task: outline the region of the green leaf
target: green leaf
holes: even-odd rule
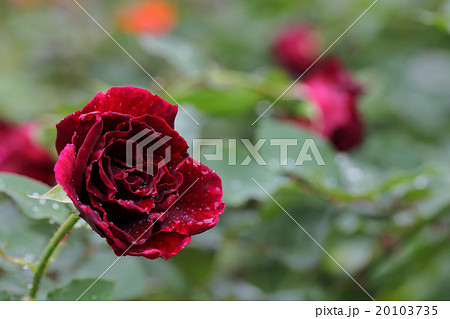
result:
[[[70,210],[67,205],[53,202],[43,199],[38,200],[22,195],[25,194],[33,194],[33,196],[46,193],[50,190],[50,187],[45,184],[23,176],[6,173],[0,173],[0,192],[4,193],[15,202],[22,213],[29,218],[38,220],[41,219],[50,219],[58,223],[62,223],[67,217]]]
[[[207,114],[215,116],[225,116],[245,113],[252,109],[260,99],[260,95],[252,90],[240,88],[219,89],[208,87],[192,90],[191,90],[190,92],[180,97],[180,103],[190,103],[194,105],[199,109]]]
[[[31,198],[41,200],[47,200],[54,201],[62,203],[72,203],[72,202],[63,189],[62,186],[58,184],[43,195],[25,195]]]
[[[32,220],[19,212],[15,203],[7,198],[0,200],[0,248],[2,252],[8,258],[20,259],[25,262],[32,263],[37,260],[42,250],[56,229],[57,225],[51,225],[48,220]],[[8,262],[2,257],[0,257],[0,268],[5,271],[14,271],[18,265]],[[2,272],[0,276],[0,287],[14,294],[21,294],[21,291],[15,291],[6,288],[4,280],[7,280]],[[26,287],[27,281],[22,285],[22,279],[25,274],[21,273],[20,283],[16,287],[21,289]],[[22,261],[22,265],[26,265]]]
[[[56,289],[48,294],[48,299],[52,301],[75,301],[84,293],[80,300],[85,301],[95,301],[99,300],[104,301],[112,300],[114,286],[114,282],[100,279],[91,287],[90,286],[94,283],[96,279],[94,278],[87,279],[74,279],[68,284],[62,287]],[[85,293],[85,291],[90,287],[90,289]]]

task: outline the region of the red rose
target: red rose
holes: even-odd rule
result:
[[[310,120],[299,118],[294,120],[299,124],[309,128],[319,133],[330,140],[338,150],[343,151],[349,150],[355,146],[361,141],[363,134],[363,127],[361,119],[357,109],[357,100],[363,89],[356,83],[348,72],[343,67],[337,58],[330,58],[323,63],[308,77],[299,86],[307,100],[311,100],[316,108],[315,117]]]
[[[218,221],[218,216],[224,209],[221,180],[212,170],[189,157],[185,140],[174,129],[174,122],[178,108],[145,90],[131,87],[115,87],[104,93],[99,93],[82,109],[64,118],[57,126],[56,148],[60,156],[55,167],[56,178],[78,209],[82,218],[98,233],[105,238],[116,254],[143,256],[150,259],[160,257],[167,259],[176,254],[190,242],[190,237],[213,227]],[[146,152],[142,147],[147,146]]]
[[[279,63],[292,73],[296,75],[300,75],[310,67],[318,57],[320,53],[320,38],[315,29],[308,25],[298,25],[283,29],[275,39],[273,48],[275,56]]]
[[[0,122],[0,133],[1,137],[0,144],[0,171],[14,173],[26,176],[43,182],[49,185],[55,185],[55,180],[53,169],[55,162],[47,150],[37,144],[32,140],[33,128],[33,124],[19,125],[4,122]]]

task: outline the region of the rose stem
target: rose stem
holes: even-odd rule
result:
[[[32,287],[29,294],[30,299],[34,301],[41,279],[45,272],[50,261],[50,259],[53,253],[57,248],[67,233],[72,229],[75,224],[80,218],[76,215],[71,213],[69,217],[62,223],[56,232],[55,232],[47,246],[45,248],[41,256],[34,276],[33,281]]]

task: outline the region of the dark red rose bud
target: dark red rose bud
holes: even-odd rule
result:
[[[82,218],[98,233],[104,237],[117,255],[143,256],[150,259],[160,257],[167,259],[176,254],[190,242],[191,236],[205,231],[215,226],[225,206],[222,200],[222,190],[221,179],[209,168],[189,157],[187,143],[174,129],[174,122],[177,112],[177,107],[143,89],[128,87],[115,87],[104,93],[100,93],[82,109],[64,118],[57,126],[56,148],[60,156],[55,167],[56,178],[78,209]]]
[[[51,186],[55,184],[55,179],[53,171],[55,161],[47,150],[35,143],[32,138],[34,128],[32,124],[18,125],[1,121],[0,124],[0,171],[14,173],[26,176],[43,182]]]
[[[279,63],[294,75],[299,76],[309,68],[319,56],[321,47],[320,42],[320,38],[316,30],[312,26],[306,25],[298,25],[283,29],[275,39],[273,48],[275,57]]]
[[[315,116],[311,119],[297,118],[293,120],[302,126],[307,127],[319,133],[328,139],[333,143],[337,150],[346,151],[354,147],[361,141],[363,134],[363,128],[362,121],[357,108],[357,101],[362,89],[345,69],[337,58],[330,58],[324,62],[308,77],[298,87],[305,98],[310,101],[315,108]]]

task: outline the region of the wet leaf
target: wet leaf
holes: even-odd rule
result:
[[[62,203],[72,203],[72,202],[63,189],[61,185],[58,184],[44,194],[40,195],[25,195],[31,198],[41,200],[47,200],[54,201]]]
[[[50,219],[58,223],[62,223],[67,217],[70,211],[70,209],[63,203],[57,203],[49,200],[41,199],[39,200],[28,197],[22,194],[32,194],[32,196],[38,196],[39,194],[43,194],[49,191],[50,187],[40,182],[18,175],[6,173],[0,173],[0,192],[3,192],[15,202],[22,213],[29,218],[34,219]]]

